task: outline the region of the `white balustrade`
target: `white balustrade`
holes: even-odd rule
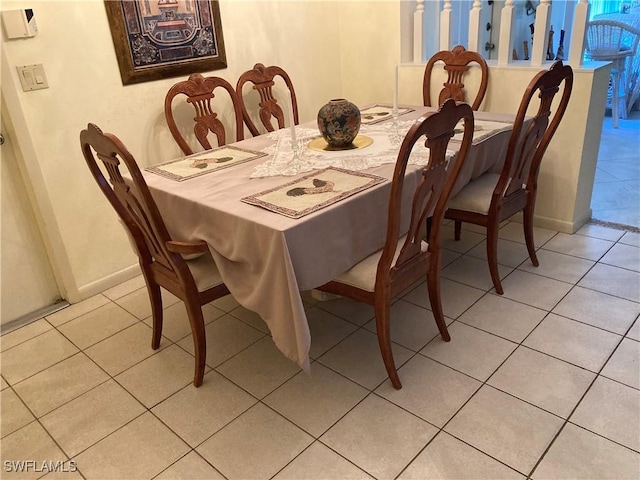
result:
[[[481,31],[480,27],[482,3],[480,0],[474,0],[473,5],[470,11],[469,18],[469,25],[468,44],[467,49],[473,51],[480,51],[480,37]]]
[[[413,61],[417,63],[422,63],[424,58],[423,53],[425,43],[424,36],[424,0],[417,0],[417,4],[413,19],[414,21],[414,27],[413,34],[414,32],[413,47]]]
[[[498,49],[498,65],[507,65],[511,56],[512,42],[511,43],[514,16],[515,12],[514,5],[514,0],[506,0],[503,8],[501,12],[501,18]]]
[[[447,50],[451,49],[450,41],[451,37],[452,4],[450,0],[444,0],[443,9],[440,16],[440,50]]]
[[[574,18],[571,37],[569,40],[569,54],[568,59],[569,63],[575,66],[582,65],[585,45],[586,26],[589,18],[589,8],[590,6],[588,0],[579,0],[574,12]]]

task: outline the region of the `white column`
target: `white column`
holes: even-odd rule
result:
[[[470,11],[469,16],[469,22],[468,45],[467,49],[476,52],[480,52],[480,37],[481,27],[480,23],[481,15],[482,2],[479,0],[474,0],[473,5]]]
[[[498,65],[507,65],[511,57],[511,53],[512,47],[511,43],[514,13],[514,0],[506,0],[504,6],[501,11],[501,18],[498,49]]]
[[[443,9],[440,15],[440,50],[450,50],[451,48],[450,42],[451,36],[451,25],[452,7],[451,0],[444,0],[444,4]]]
[[[536,9],[536,18],[534,28],[534,35],[531,56],[531,65],[541,66],[546,60],[546,56],[548,41],[547,31],[549,24],[551,5],[551,0],[541,0],[540,3]]]
[[[583,55],[585,46],[586,26],[589,16],[590,4],[588,0],[579,0],[575,8],[573,25],[572,28],[572,34],[570,39],[565,38],[565,42],[569,40],[569,54],[568,59],[569,63],[575,67],[582,65],[583,61]]]
[[[425,44],[424,31],[424,0],[417,0],[416,10],[413,19],[414,24],[413,37],[413,61],[416,63],[423,63],[424,59],[423,53]]]

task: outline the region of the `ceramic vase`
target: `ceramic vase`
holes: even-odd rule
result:
[[[319,110],[317,120],[319,130],[323,137],[332,148],[341,148],[350,146],[357,135],[359,131],[361,123],[361,116],[358,107],[345,99],[335,99],[330,101]]]

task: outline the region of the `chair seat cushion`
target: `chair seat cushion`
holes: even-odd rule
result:
[[[355,287],[368,292],[373,292],[375,288],[375,284],[378,264],[383,250],[381,249],[363,260],[345,272],[339,275],[334,281]],[[392,266],[398,257],[401,249],[406,239],[406,234],[398,240]],[[426,252],[428,249],[428,243],[422,240],[421,245],[421,251]]]
[[[461,191],[451,198],[448,204],[448,208],[452,209],[468,211],[484,214],[488,213],[493,192],[499,179],[500,175],[495,173],[486,173],[467,184]]]
[[[212,287],[224,283],[214,261],[210,253],[207,252],[197,257],[186,261],[187,264],[194,278],[197,287],[200,292]]]

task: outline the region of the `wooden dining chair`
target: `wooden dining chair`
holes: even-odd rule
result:
[[[288,74],[280,66],[270,66],[266,67],[261,63],[256,63],[252,69],[245,72],[239,77],[236,87],[236,92],[240,99],[244,121],[253,136],[261,135],[258,128],[250,116],[243,93],[243,88],[247,82],[253,84],[252,89],[258,91],[260,98],[258,115],[263,125],[267,131],[271,132],[275,130],[271,119],[275,119],[277,123],[277,128],[283,128],[285,125],[285,114],[282,107],[278,103],[276,98],[273,94],[273,89],[276,77],[280,77],[283,81],[288,90],[292,107],[294,124],[298,125],[299,121],[297,101],[293,84]]]
[[[182,300],[185,304],[192,332],[195,350],[195,371],[193,383],[196,387],[202,385],[206,358],[206,341],[202,305],[229,294],[228,290],[222,280],[205,242],[185,242],[173,240],[170,235],[134,158],[116,136],[103,132],[93,123],[80,133],[81,148],[88,166],[100,188],[117,213],[128,233],[138,259],[150,298],[153,319],[152,346],[154,350],[159,348],[163,324],[163,307],[160,287],[164,288]],[[124,181],[120,169],[122,161],[128,171],[132,181]],[[102,168],[98,165],[97,158],[102,164]],[[184,258],[195,257],[190,260]],[[103,170],[107,173],[106,179]]]
[[[226,90],[231,100],[235,120],[236,142],[244,139],[242,108],[237,95],[231,84],[221,77],[205,77],[198,73],[194,73],[189,76],[188,80],[182,81],[173,85],[166,94],[164,105],[165,117],[169,128],[173,137],[185,155],[194,154],[193,150],[183,135],[174,118],[174,108],[173,104],[175,97],[182,95],[186,96],[186,102],[194,106],[195,112],[193,131],[197,140],[204,149],[208,150],[212,148],[208,134],[213,133],[217,140],[217,145],[221,146],[227,144],[227,132],[224,125],[218,116],[217,112],[213,110],[212,101],[215,97],[215,89]]]
[[[474,111],[478,110],[483,100],[487,90],[489,71],[486,61],[479,53],[466,50],[463,46],[459,45],[454,47],[451,51],[447,50],[438,52],[429,59],[425,68],[423,82],[423,97],[425,106],[433,106],[431,98],[432,77],[434,67],[437,62],[444,62],[444,69],[448,75],[447,79],[444,83],[438,97],[438,105],[440,105],[447,99],[452,98],[457,101],[470,103]],[[481,70],[481,81],[474,99],[472,103],[467,99],[467,94],[465,89],[464,78],[472,63],[477,64]]]
[[[386,369],[393,386],[398,390],[402,387],[395,364],[391,347],[390,324],[390,305],[393,298],[420,280],[426,278],[429,297],[433,314],[443,341],[450,340],[442,309],[440,286],[441,254],[441,226],[447,202],[461,168],[467,157],[474,127],[473,111],[468,104],[457,104],[452,100],[447,100],[438,112],[428,113],[412,126],[402,143],[393,174],[388,210],[387,232],[384,247],[333,280],[317,289],[374,305],[379,346]],[[427,164],[422,170],[422,175],[410,192],[412,200],[411,208],[403,211],[402,202],[405,186],[405,172],[414,145],[419,141],[425,141],[429,151]],[[464,132],[461,146],[453,166],[447,166],[447,146],[460,119],[464,119]],[[426,237],[424,224],[431,217],[429,236]],[[401,225],[408,225],[408,231],[401,230]]]
[[[539,265],[535,250],[533,234],[533,222],[537,189],[537,179],[542,159],[549,144],[566,110],[572,90],[573,78],[572,68],[559,61],[553,64],[550,69],[539,72],[532,80],[525,91],[516,116],[504,163],[500,174],[488,172],[473,180],[451,199],[444,218],[454,219],[454,240],[460,240],[462,221],[486,227],[487,233],[487,256],[491,276],[496,292],[503,295],[503,290],[498,272],[497,250],[499,223],[518,212],[523,211],[524,235],[529,256],[534,266]],[[535,96],[538,110],[533,119],[527,119],[527,111]],[[552,100],[562,88],[562,94],[552,117]]]

